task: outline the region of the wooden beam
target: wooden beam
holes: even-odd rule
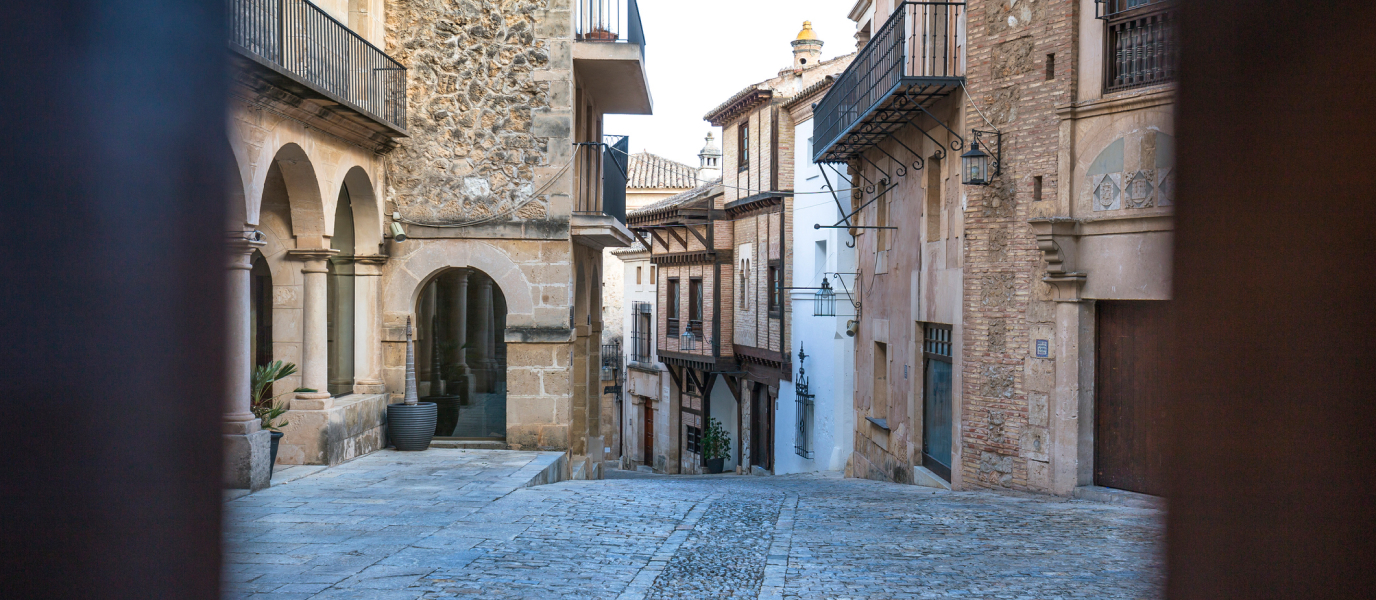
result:
[[[711,246],[707,239],[702,235],[696,231],[695,226],[689,226],[685,229],[700,241],[708,251],[712,250]]]
[[[640,232],[639,230],[632,230],[633,235],[635,236],[640,243],[646,247],[648,251],[653,251],[653,247],[651,243],[647,242]]]
[[[725,381],[734,398],[739,402],[741,401],[740,382],[739,378],[727,375],[722,375],[723,380]]]
[[[653,239],[658,242],[665,247],[666,253],[669,249],[668,241],[660,236],[655,229],[648,229]],[[653,246],[650,246],[650,247],[653,252]]]
[[[686,251],[687,245],[685,238],[681,236],[672,227],[665,230],[678,241],[683,246]]]
[[[666,365],[669,373],[677,389],[681,391],[683,389],[682,376],[678,369],[683,368],[672,365]]]

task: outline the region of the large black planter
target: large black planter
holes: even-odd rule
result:
[[[722,473],[724,465],[725,457],[720,458],[708,459],[704,461],[707,473],[712,474],[717,474]]]
[[[269,463],[270,479],[274,469],[279,447],[280,441],[284,436],[284,433],[279,431],[271,431],[270,452],[270,465]]]
[[[422,451],[427,449],[435,433],[437,422],[437,404],[430,402],[420,402],[414,405],[407,405],[403,403],[387,405],[389,439],[398,451]]]

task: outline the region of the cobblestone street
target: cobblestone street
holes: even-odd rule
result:
[[[524,486],[559,465],[550,453],[433,449],[423,453],[379,452],[330,469],[297,467],[285,470],[270,489],[227,502],[225,598],[645,598],[1151,598],[1160,588],[1160,512],[1148,509],[983,492],[955,492],[826,476],[736,476],[617,479]]]

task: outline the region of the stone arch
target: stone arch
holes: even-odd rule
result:
[[[354,254],[358,256],[376,255],[383,240],[382,233],[382,206],[372,180],[364,167],[355,165],[348,168],[342,177],[337,178],[348,192],[350,199],[354,222],[355,243]]]
[[[1093,210],[1088,198],[1091,176],[1106,167],[1119,165],[1128,151],[1125,147],[1116,158],[1110,155],[1117,151],[1114,147],[1127,137],[1138,136],[1144,132],[1156,132],[1174,140],[1173,115],[1168,108],[1154,110],[1135,111],[1106,119],[1097,120],[1094,126],[1081,135],[1077,136],[1075,158],[1071,179],[1072,202],[1087,210]]]
[[[263,201],[262,194],[266,193],[266,180],[273,168],[279,171],[286,188],[292,234],[296,241],[296,248],[323,248],[329,246],[323,241],[327,234],[325,204],[322,198],[321,186],[314,163],[301,146],[290,141],[278,149],[269,168],[264,171],[264,182],[257,187],[261,192],[257,205],[260,210]]]
[[[472,268],[483,272],[493,279],[500,289],[507,305],[507,327],[535,325],[535,305],[534,290],[519,267],[508,255],[492,245],[480,241],[459,239],[440,243],[427,243],[413,253],[400,259],[395,259],[387,265],[386,289],[383,300],[384,312],[389,319],[397,318],[403,323],[406,316],[413,316],[423,287],[444,269],[455,267]]]
[[[248,228],[249,220],[247,197],[247,191],[248,187],[245,183],[242,165],[237,149],[226,139],[226,147],[230,147],[229,161],[226,165],[227,170],[226,177],[226,196],[228,204],[226,212],[227,226],[229,230],[234,231]]]

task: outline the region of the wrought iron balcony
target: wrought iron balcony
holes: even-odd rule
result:
[[[815,162],[845,162],[877,144],[910,122],[928,107],[960,86],[964,79],[964,2],[902,2],[814,109],[815,129]]]
[[[1106,20],[1104,74],[1104,92],[1108,93],[1174,81],[1176,75],[1177,51],[1175,20],[1175,2],[1167,0],[1100,0],[1097,4],[1100,19]]]
[[[574,164],[574,203],[571,222],[572,234],[576,241],[600,250],[607,247],[629,247],[634,237],[625,226],[626,214],[625,207],[628,161],[628,140],[626,136],[604,136],[604,142],[577,142]]]
[[[637,45],[643,48],[645,42],[640,14],[637,0],[578,0],[575,15],[575,36],[578,41],[621,43],[627,43]]]
[[[406,68],[318,7],[305,0],[228,0],[229,47],[252,61],[296,83],[292,92],[323,97],[403,134],[406,126]]]

